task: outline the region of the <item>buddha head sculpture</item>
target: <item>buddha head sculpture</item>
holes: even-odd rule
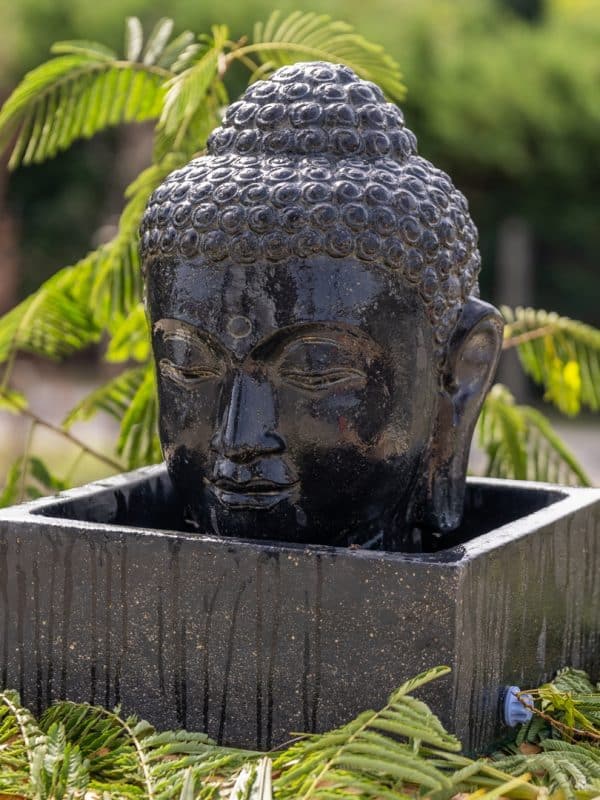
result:
[[[468,452],[475,423],[501,350],[502,323],[499,311],[478,299],[477,233],[464,198],[445,174],[417,154],[415,135],[405,127],[400,109],[386,100],[381,90],[343,65],[304,63],[279,69],[269,80],[256,82],[227,110],[223,124],[210,135],[207,154],[172,173],[151,196],[141,227],[141,249],[158,382],[161,441],[168,470],[190,523],[199,530],[227,535],[328,543],[353,542],[401,549],[414,530],[451,531],[461,523]]]

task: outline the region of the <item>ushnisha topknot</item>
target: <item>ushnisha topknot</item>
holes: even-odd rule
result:
[[[477,278],[480,266],[476,229],[469,215],[467,201],[444,172],[416,154],[416,136],[405,126],[401,109],[387,102],[379,86],[361,79],[347,66],[316,62],[282,67],[270,79],[254,83],[226,112],[223,124],[210,135],[206,155],[171,173],[150,197],[141,225],[141,257],[146,271],[174,258],[194,259],[198,264],[234,262],[248,264],[287,261],[321,255],[385,264],[421,293],[438,346],[447,342],[468,295],[478,295]]]

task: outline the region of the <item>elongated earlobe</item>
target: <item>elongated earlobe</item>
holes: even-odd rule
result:
[[[496,308],[476,298],[470,298],[464,308],[455,332],[450,340],[442,375],[437,416],[423,477],[422,489],[415,510],[415,524],[432,530],[451,531],[458,527],[462,518],[467,464],[473,431],[485,397],[493,381],[502,346],[503,319]]]

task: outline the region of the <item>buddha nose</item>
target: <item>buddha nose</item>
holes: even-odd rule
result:
[[[259,376],[249,374],[241,370],[234,375],[227,397],[221,423],[212,440],[212,446],[219,453],[237,463],[247,463],[258,457],[279,453],[285,449],[284,440],[276,433],[277,413],[274,390],[270,384]]]

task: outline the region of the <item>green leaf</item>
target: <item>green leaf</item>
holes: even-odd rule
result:
[[[170,37],[174,24],[172,19],[168,18],[161,18],[157,23],[149,37],[143,55],[143,63],[146,65],[151,65],[155,63],[162,53]]]
[[[164,50],[158,61],[158,66],[168,69],[176,73],[189,66],[201,49],[201,44],[196,41],[196,36],[190,31],[184,31],[167,45]]]
[[[44,490],[55,492],[62,491],[67,488],[67,484],[62,480],[58,478],[50,472],[46,464],[39,458],[32,455],[29,459],[29,470],[33,478],[42,486]]]
[[[507,323],[505,330],[505,347],[516,347],[523,369],[537,383],[545,387],[547,400],[551,401],[561,412],[573,416],[579,412],[580,404],[594,411],[600,410],[600,330],[580,322],[545,311],[519,307],[514,310],[503,306],[502,311]]]
[[[90,310],[94,316],[94,324],[100,328],[115,332],[122,326],[129,315],[140,303],[142,295],[142,279],[140,267],[138,231],[143,213],[149,196],[154,189],[171,171],[185,163],[185,157],[180,154],[171,154],[158,163],[151,166],[142,172],[126,191],[127,203],[121,215],[118,232],[113,240],[95,251],[95,272],[90,290]]]
[[[54,54],[76,54],[83,55],[91,59],[99,59],[109,62],[117,59],[117,55],[115,51],[100,43],[84,40],[74,40],[72,41],[60,41],[53,44],[50,51]]]
[[[199,114],[211,86],[217,77],[218,64],[228,37],[228,32],[226,26],[213,26],[212,35],[194,63],[170,80],[167,86],[167,94],[157,129],[172,140],[172,149],[178,150],[192,122]]]
[[[38,290],[0,319],[0,363],[8,361],[19,350],[29,352],[58,360],[99,340],[102,331],[94,321],[89,303],[89,298],[96,262],[95,254],[91,254],[74,266],[63,269],[43,284]]]
[[[108,126],[129,121],[142,121],[155,118],[159,115],[164,95],[163,85],[169,76],[168,72],[157,72],[137,64],[109,60],[108,53],[100,54],[87,49],[80,43],[80,49],[71,47],[68,54],[53,59],[27,74],[6,101],[0,112],[0,150],[16,137],[10,161],[11,170],[20,164],[38,163],[54,156],[79,138],[88,138]],[[131,94],[135,91],[136,102],[132,102]]]
[[[127,370],[90,393],[71,409],[63,422],[63,427],[68,430],[76,422],[87,421],[101,411],[105,412],[120,422],[130,406],[145,377],[148,367],[143,366]]]
[[[144,369],[144,376],[137,390],[133,396],[129,407],[123,417],[117,445],[117,453],[125,458],[129,469],[133,469],[137,467],[161,461],[162,457],[158,435],[158,411],[153,363],[149,363]]]
[[[21,411],[28,407],[28,402],[26,397],[22,393],[8,389],[0,389],[0,410],[18,414]]]
[[[346,64],[362,77],[377,83],[390,98],[400,100],[405,96],[405,90],[398,64],[383,48],[369,41],[359,34],[347,23],[332,20],[330,16],[296,11],[280,21],[280,11],[274,11],[265,24],[259,22],[254,29],[253,43],[232,51],[231,58],[251,55],[256,56],[265,67],[260,72],[261,76],[282,66],[303,60],[319,60]]]
[[[134,62],[138,61],[142,51],[143,45],[143,29],[139,18],[134,16],[126,17],[125,52],[127,60]]]
[[[150,356],[150,339],[147,319],[144,304],[139,302],[131,311],[121,324],[115,330],[105,355],[107,361],[115,363],[133,360],[144,363]]]
[[[36,777],[36,760],[39,761],[39,750],[45,743],[45,737],[30,712],[21,705],[17,692],[6,690],[0,694],[0,792],[7,793],[30,795],[31,783]]]
[[[553,429],[546,417],[534,408],[524,405],[517,405],[509,389],[497,383],[486,398],[477,426],[478,443],[487,455],[488,459],[485,475],[495,477],[589,486],[591,482],[574,455]]]

